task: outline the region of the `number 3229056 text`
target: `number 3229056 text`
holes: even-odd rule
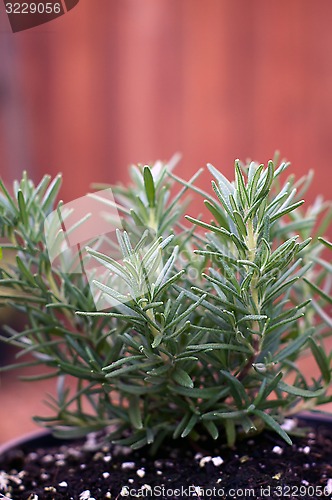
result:
[[[35,13],[44,14],[59,14],[61,11],[61,3],[46,2],[30,3],[25,2],[21,3],[15,2],[16,3],[8,2],[5,5],[7,14],[37,14]]]

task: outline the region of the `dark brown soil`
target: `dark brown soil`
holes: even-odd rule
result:
[[[134,452],[117,446],[105,446],[98,451],[91,449],[91,437],[86,450],[76,444],[63,445],[58,448],[37,449],[25,455],[18,449],[0,458],[0,498],[11,498],[17,500],[96,500],[130,498],[147,498],[164,500],[193,498],[202,499],[232,499],[253,498],[258,500],[279,499],[309,499],[332,498],[332,427],[322,423],[316,428],[310,430],[306,437],[293,437],[293,446],[286,445],[277,435],[268,432],[237,444],[236,449],[230,450],[220,443],[206,444],[204,450],[198,447],[194,450],[183,442],[169,442],[152,458],[146,449]]]

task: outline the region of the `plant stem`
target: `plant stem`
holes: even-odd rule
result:
[[[248,261],[254,262],[256,254],[257,248],[257,237],[254,230],[253,219],[249,218],[247,225],[247,245],[249,250],[248,257]],[[249,358],[247,362],[243,368],[239,373],[237,379],[242,380],[246,376],[252,367],[252,365],[255,361],[256,358],[259,353],[259,341],[258,334],[253,334],[252,341],[252,345],[254,352]],[[255,270],[250,285],[250,291],[253,301],[255,305],[256,311],[253,311],[254,314],[259,314],[260,310],[259,302],[259,298],[257,288],[258,282],[258,278]],[[252,322],[252,330],[259,332],[259,325],[257,320]]]

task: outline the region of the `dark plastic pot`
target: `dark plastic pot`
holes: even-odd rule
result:
[[[64,442],[52,436],[50,432],[46,430],[39,430],[27,434],[18,438],[13,439],[1,445],[0,446],[0,458],[5,454],[11,450],[19,448],[25,453],[37,448],[41,446],[55,446],[60,443]]]
[[[11,450],[19,448],[25,453],[33,450],[39,447],[46,447],[61,446],[62,444],[70,442],[69,440],[63,440],[56,438],[47,430],[38,430],[7,442],[0,446],[0,458],[5,454]],[[323,424],[326,426],[330,426],[332,431],[332,413],[328,413],[317,411],[313,411],[309,412],[303,412],[295,417],[309,426],[316,427]]]

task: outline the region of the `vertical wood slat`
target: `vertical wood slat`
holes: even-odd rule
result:
[[[130,162],[152,161],[160,157],[165,159],[171,156],[180,145],[180,141],[182,125],[180,119],[182,92],[182,67],[180,37],[180,21],[181,3],[176,0],[148,0],[142,3],[131,0],[126,0],[121,3],[119,38],[118,43],[120,56],[119,79],[119,105],[118,112],[119,128],[118,133],[122,149],[123,164]]]

